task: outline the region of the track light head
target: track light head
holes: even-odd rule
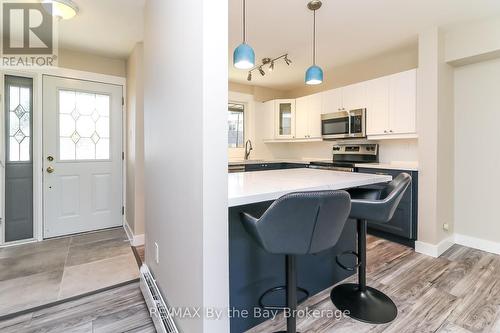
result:
[[[261,68],[263,67],[261,65],[259,68],[259,72],[263,77],[265,75],[265,71]]]
[[[252,80],[252,73],[249,71],[248,73],[247,80],[250,81]]]
[[[269,67],[269,71],[272,72],[274,69],[274,61],[272,61]]]
[[[285,63],[288,65],[289,65],[293,62],[288,58],[287,54],[284,59]]]

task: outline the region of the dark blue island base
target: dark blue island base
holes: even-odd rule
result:
[[[260,203],[229,208],[229,264],[231,320],[231,333],[241,333],[269,319],[258,315],[264,313],[259,311],[259,298],[264,292],[273,287],[285,285],[285,256],[268,254],[261,249],[247,233],[240,220],[240,212],[244,211],[259,217],[270,205],[272,201]],[[316,255],[297,256],[297,265],[298,286],[307,290],[311,297],[353,274],[340,268],[336,263],[335,258],[337,254],[349,250],[356,250],[356,224],[354,220],[349,220],[346,224],[341,237],[336,247]],[[285,305],[285,291],[276,293],[264,299],[266,304]],[[354,258],[347,256],[342,261],[349,265],[354,265]],[[298,298],[302,297],[302,293],[298,293]]]

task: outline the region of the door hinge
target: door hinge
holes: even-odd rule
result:
[[[122,152],[122,160],[125,160],[125,154],[126,153]]]
[[[122,97],[122,105],[123,107],[125,103],[124,98],[125,97]]]
[[[122,217],[125,213],[125,208],[126,207],[122,206]]]

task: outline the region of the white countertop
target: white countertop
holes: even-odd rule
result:
[[[369,163],[355,164],[356,167],[361,168],[369,168],[382,169],[397,170],[418,171],[418,162],[402,161],[398,162],[394,161],[396,162],[386,163]]]
[[[304,168],[298,169],[290,169],[236,173],[228,174],[228,203],[230,207],[266,201],[275,200],[285,194],[300,191],[333,190],[345,189],[372,184],[387,182],[391,180],[391,176],[370,174],[341,172],[335,171]]]

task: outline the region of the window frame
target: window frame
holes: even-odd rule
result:
[[[240,146],[236,145],[236,147],[233,147],[229,146],[229,139],[228,142],[228,149],[238,150],[239,149],[244,149],[245,142],[247,133],[247,112],[248,107],[247,103],[235,101],[228,101],[228,119],[229,117],[229,112],[233,111],[234,112],[241,112],[243,115],[243,124],[242,141],[242,145]],[[231,110],[231,105],[239,105],[243,107],[243,111],[235,110]],[[229,134],[229,118],[228,120],[228,136]]]

